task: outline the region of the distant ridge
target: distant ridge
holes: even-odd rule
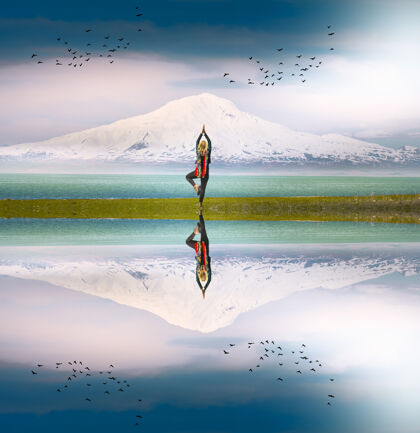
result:
[[[294,131],[282,125],[266,121],[258,117],[241,111],[229,100],[208,93],[204,93],[172,101],[152,112],[118,121],[110,124],[38,142],[13,145],[0,148],[0,160],[26,161],[37,162],[54,160],[59,161],[80,161],[127,162],[151,164],[167,164],[171,163],[190,165],[194,162],[194,145],[203,123],[213,143],[212,162],[218,164],[239,166],[253,164],[264,164],[297,167],[361,167],[365,166],[382,167],[420,166],[420,149],[408,146],[397,150],[336,134],[318,135]]]

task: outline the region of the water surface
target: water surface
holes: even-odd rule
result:
[[[149,220],[11,220],[0,221],[0,425],[3,432],[84,432],[147,431],[159,433],[313,432],[318,433],[417,433],[419,429],[420,381],[419,366],[420,310],[420,233],[416,225],[350,223],[272,222],[233,222],[207,221],[212,277],[204,298],[196,280],[195,251],[184,243],[197,221]]]
[[[53,199],[64,198],[172,198],[195,197],[194,191],[182,175],[102,175],[14,174],[0,174],[0,198],[21,199],[49,198]],[[360,196],[374,194],[401,194],[420,193],[420,177],[373,177],[339,176],[235,176],[213,175],[207,187],[206,195],[210,197],[305,196]]]

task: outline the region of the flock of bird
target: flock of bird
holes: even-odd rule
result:
[[[111,64],[114,63],[116,54],[120,51],[126,50],[130,47],[131,43],[126,37],[111,37],[111,35],[102,35],[100,41],[98,39],[95,43],[92,37],[83,48],[70,46],[68,41],[61,36],[57,36],[56,41],[62,44],[65,51],[61,57],[55,59],[55,66],[65,66],[79,68],[88,65],[88,62],[95,58],[102,58],[106,60]],[[37,53],[32,53],[31,58],[38,64],[42,64],[46,62],[45,60],[40,60]],[[135,10],[135,15],[138,19],[143,16],[143,12],[139,11],[140,7],[136,5]],[[85,30],[85,34],[90,36],[95,34],[95,30],[91,28]],[[141,33],[142,29],[139,26],[136,31]]]
[[[113,375],[114,364],[110,364],[106,370],[102,371],[93,371],[81,361],[74,360],[66,363],[60,362],[55,362],[55,368],[63,370],[66,368],[66,376],[68,375],[64,382],[56,390],[57,393],[65,393],[70,387],[76,383],[86,384],[86,392],[84,400],[89,404],[99,397],[99,392],[107,396],[128,392],[131,385],[128,381],[119,378]],[[38,363],[31,371],[33,376],[41,374],[42,369],[44,365]],[[139,426],[140,422],[143,417],[141,414],[136,414],[135,426]],[[143,399],[137,398],[137,404],[141,403]],[[100,384],[94,377],[101,379]]]
[[[290,351],[290,355],[294,355],[292,360],[288,360],[287,353],[281,346],[276,344],[273,340],[263,340],[258,343],[252,342],[247,343],[248,349],[254,348],[258,353],[258,359],[256,365],[251,366],[248,370],[252,374],[265,365],[269,359],[275,360],[279,367],[283,367],[285,371],[290,363],[296,370],[296,374],[301,375],[307,373],[314,374],[322,368],[322,363],[317,359],[311,359],[306,352],[306,344],[301,344],[300,348]],[[234,343],[230,343],[228,348],[222,350],[225,355],[230,355],[232,350],[236,350],[237,344]],[[332,407],[332,401],[335,397],[335,395],[331,393],[327,395],[327,405]],[[287,378],[283,375],[274,379],[280,382],[284,382]],[[329,378],[329,382],[334,382],[335,378]],[[256,347],[261,348],[261,350],[257,350]]]
[[[262,64],[260,60],[256,59],[252,56],[248,57],[248,60],[254,62],[258,67],[257,72],[260,77],[258,79],[256,83],[255,79],[247,78],[247,85],[253,85],[257,84],[268,87],[279,83],[288,76],[297,78],[303,83],[305,83],[307,79],[307,73],[321,67],[322,61],[315,56],[304,58],[302,54],[296,54],[294,63],[286,64],[285,59],[281,59],[274,69],[270,69]],[[230,84],[236,83],[237,81],[231,77],[230,72],[225,72],[223,76],[227,81]],[[327,36],[331,37],[335,35],[335,32],[331,31],[332,24],[327,26],[328,31]],[[284,48],[277,48],[277,52],[283,54],[284,52]],[[282,70],[287,67],[292,68],[290,71]],[[333,46],[328,50],[334,51]]]
[[[101,371],[93,370],[83,362],[75,360],[66,362],[55,362],[55,368],[66,371],[66,377],[63,382],[56,390],[57,393],[64,393],[77,383],[86,386],[86,392],[83,396],[88,405],[99,399],[100,394],[106,396],[116,395],[130,391],[131,385],[127,380],[116,377],[113,372],[115,368],[113,364],[109,364],[108,368]],[[322,368],[322,364],[319,359],[312,359],[306,351],[306,345],[302,344],[298,349],[290,350],[290,354],[294,355],[290,361],[289,356],[289,350],[285,351],[281,345],[277,345],[273,340],[263,340],[258,343],[252,342],[247,343],[248,350],[254,348],[257,353],[258,359],[248,370],[251,374],[267,365],[269,360],[274,360],[279,367],[283,367],[283,373],[290,371],[289,364],[296,369],[296,374],[300,375],[307,374],[314,374]],[[34,376],[41,374],[45,364],[38,363],[30,372]],[[238,345],[234,343],[230,343],[228,348],[222,350],[225,355],[230,355],[233,350],[237,350]],[[336,396],[331,393],[327,395],[327,405],[332,407],[332,400]],[[143,415],[137,413],[134,425],[140,426]],[[280,382],[287,381],[285,373],[275,379]],[[143,400],[137,396],[137,400],[136,404],[140,404]],[[329,382],[334,382],[334,378],[329,378]]]

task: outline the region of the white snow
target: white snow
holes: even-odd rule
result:
[[[414,149],[403,149],[397,150],[336,134],[318,135],[294,131],[282,125],[266,121],[253,115],[240,111],[231,101],[205,93],[173,101],[150,113],[133,117],[102,126],[34,143],[19,144],[0,148],[0,158],[34,160],[50,159],[65,160],[126,161],[132,162],[161,163],[175,162],[189,164],[193,163],[195,156],[195,142],[204,123],[212,142],[212,162],[225,164],[260,163],[303,164],[307,163],[338,164],[368,164],[420,162],[420,154]]]
[[[278,257],[235,257],[223,258],[217,257],[212,260],[212,280],[204,300],[195,280],[195,262],[193,256],[175,258],[159,257],[129,258],[123,259],[105,258],[90,260],[72,261],[68,258],[40,257],[28,260],[4,260],[0,262],[0,274],[19,278],[45,281],[54,285],[100,297],[125,305],[154,313],[173,325],[206,333],[228,326],[241,314],[273,301],[279,300],[297,292],[320,288],[335,290],[395,272],[419,274],[419,263],[403,256],[391,257],[372,256],[340,258],[329,255],[321,256],[284,256]]]

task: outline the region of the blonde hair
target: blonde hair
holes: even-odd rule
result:
[[[208,277],[207,271],[205,270],[204,266],[200,266],[199,270],[198,271],[198,275],[200,280],[202,281],[206,281]]]
[[[203,140],[199,143],[198,150],[202,155],[203,155],[207,149],[208,147],[207,142]]]

